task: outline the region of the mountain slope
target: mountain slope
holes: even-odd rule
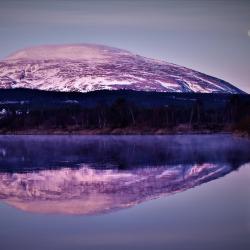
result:
[[[147,58],[131,53],[127,51],[106,46],[89,44],[82,44],[80,45],[64,45],[40,46],[21,50],[11,55],[4,60],[0,62],[0,88],[26,88],[55,91],[84,92],[106,89],[113,90],[126,89],[140,91],[175,92],[217,93],[244,93],[243,91],[224,81],[190,69],[162,61]]]

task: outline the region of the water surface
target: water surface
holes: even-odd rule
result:
[[[250,140],[226,135],[180,135],[178,136],[0,136],[0,249],[250,249]]]

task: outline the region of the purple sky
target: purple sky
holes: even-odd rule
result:
[[[179,0],[174,1],[160,0],[87,0],[83,1],[77,0],[66,1],[58,0],[45,0],[41,1],[23,0],[0,1],[0,30],[1,34],[0,45],[0,59],[16,50],[34,45],[45,44],[78,43],[91,43],[104,44],[129,50],[142,55],[154,58],[163,59],[184,66],[221,78],[250,93],[250,0],[244,0],[209,0],[205,1],[191,0]]]

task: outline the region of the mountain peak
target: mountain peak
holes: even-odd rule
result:
[[[214,77],[199,72],[191,69],[163,61],[156,60],[137,55],[124,50],[102,45],[90,44],[69,44],[67,45],[50,45],[38,46],[20,50],[7,57],[4,61],[0,61],[0,88],[26,88],[55,91],[78,92],[84,92],[107,89],[110,90],[117,90],[126,89],[138,91],[177,92],[218,93],[245,93],[229,83]]]
[[[124,50],[115,49],[111,47],[102,45],[90,44],[66,44],[64,45],[49,45],[37,46],[23,49],[11,54],[4,60],[63,60],[97,60],[104,61],[109,58],[109,53],[122,54],[131,54]]]

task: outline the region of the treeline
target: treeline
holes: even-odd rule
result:
[[[142,105],[123,97],[118,97],[110,104],[103,102],[99,102],[91,106],[84,106],[76,102],[73,102],[57,106],[47,106],[36,108],[32,108],[28,105],[16,106],[18,105],[8,105],[4,104],[0,105],[0,129],[2,133],[9,132],[33,130],[46,131],[44,132],[53,130],[57,131],[74,132],[85,130],[110,131],[115,129],[141,132],[150,131],[162,130],[166,132],[177,131],[193,131],[208,130],[213,132],[220,131],[237,130],[244,131],[250,134],[250,100],[237,95],[232,95],[215,105],[200,97],[181,102],[171,103],[167,103],[159,105]]]

